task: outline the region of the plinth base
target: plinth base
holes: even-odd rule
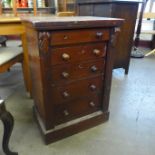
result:
[[[60,125],[56,126],[53,128],[49,130],[46,130],[44,126],[43,122],[38,112],[34,108],[34,114],[40,129],[44,139],[45,143],[48,144],[59,140],[72,135],[80,132],[90,128],[98,125],[108,120],[109,118],[109,112],[107,112],[103,113],[102,111],[98,111],[89,115],[82,117],[66,123],[64,123]]]

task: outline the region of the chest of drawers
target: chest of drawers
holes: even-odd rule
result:
[[[115,27],[120,26],[123,20],[119,19],[92,17],[46,17],[39,18],[35,17],[33,18],[25,19],[23,22],[26,26],[30,63],[34,104],[35,104],[34,112],[44,138],[47,144],[71,135],[99,124],[107,120],[108,120],[109,114],[108,108],[111,82],[112,66],[112,57],[114,50],[114,37]]]

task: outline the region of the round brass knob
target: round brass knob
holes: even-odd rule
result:
[[[96,36],[98,39],[102,38],[103,34],[103,32],[98,32],[97,31]]]
[[[69,60],[70,59],[70,55],[66,53],[63,53],[62,56],[63,60]]]
[[[93,53],[98,56],[99,54],[100,56],[101,51],[97,49],[95,49],[94,48]]]
[[[64,93],[63,91],[63,96],[64,98],[68,98],[70,96],[68,92],[66,90]]]
[[[62,77],[67,78],[69,77],[69,73],[65,72],[62,72]]]
[[[91,107],[95,107],[95,103],[92,101],[89,103]]]
[[[96,86],[92,84],[91,86],[90,84],[90,88],[92,91],[96,90]]]
[[[95,65],[91,67],[91,71],[94,72],[96,72],[98,69]]]
[[[69,112],[66,110],[64,110],[64,115],[67,116],[69,115]]]
[[[67,40],[68,38],[68,36],[66,34],[64,37],[64,40]]]

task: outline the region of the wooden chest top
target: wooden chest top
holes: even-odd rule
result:
[[[88,16],[82,17],[84,16],[65,17],[60,17],[52,16],[50,17],[33,17],[25,18],[25,17],[21,20],[25,23],[29,23],[30,26],[34,27],[39,30],[43,29],[45,30],[49,30],[64,29],[72,29],[83,28],[87,28],[92,27],[92,23],[94,26],[94,22],[96,28],[101,27],[116,27],[121,25],[123,21],[123,19],[110,18],[102,17],[94,17]]]

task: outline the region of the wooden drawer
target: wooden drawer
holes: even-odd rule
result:
[[[102,73],[104,73],[105,64],[105,60],[103,59],[98,59],[96,62],[96,60],[94,61],[82,62],[78,64],[78,63],[73,64],[59,65],[56,66],[51,68],[50,75],[51,73],[52,86],[56,86],[66,82],[71,82],[73,80],[82,79],[80,78],[85,78],[93,76],[96,76]]]
[[[98,58],[103,57],[106,55],[106,44],[105,42],[103,43],[97,43],[87,44],[76,46],[67,47],[57,48],[53,48],[50,53],[51,53],[51,65],[54,65],[66,63],[75,62]]]
[[[70,84],[57,87],[52,87],[51,95],[52,97],[52,102],[55,104],[59,104],[67,102],[74,99],[78,99],[82,97],[80,96],[90,96],[94,94],[98,94],[101,93],[103,85],[103,76],[96,76],[98,77],[83,80],[77,81]]]
[[[82,29],[80,30],[73,30],[57,31],[53,31],[51,34],[51,39],[50,44],[53,46],[59,45],[72,44],[91,42],[105,41],[109,40],[109,30],[107,29]]]
[[[54,111],[55,113],[55,124],[58,124],[63,123],[76,118],[87,115],[100,109],[101,109],[101,96],[99,95],[94,95],[88,98],[86,97],[87,98],[78,99],[80,100],[75,100],[71,102],[65,104],[59,105],[55,105]]]

